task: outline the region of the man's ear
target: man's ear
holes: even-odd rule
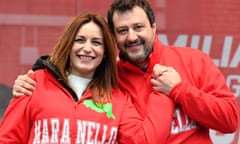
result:
[[[152,27],[154,35],[156,34],[156,23],[155,21],[152,25]]]

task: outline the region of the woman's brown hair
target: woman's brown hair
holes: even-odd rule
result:
[[[110,101],[111,97],[111,93],[112,87],[117,87],[117,82],[118,78],[116,62],[116,50],[114,40],[106,22],[104,18],[98,14],[90,13],[83,13],[73,18],[67,26],[66,26],[64,31],[53,50],[50,61],[54,63],[57,67],[62,75],[65,82],[68,82],[67,77],[67,73],[70,72],[71,67],[70,64],[70,53],[77,33],[81,27],[83,25],[90,22],[93,22],[99,26],[102,31],[104,42],[105,56],[100,64],[97,68],[94,74],[92,81],[89,83],[88,88],[91,88],[93,91],[93,99],[98,102],[103,102]]]

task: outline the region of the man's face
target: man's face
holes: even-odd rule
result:
[[[148,63],[148,56],[152,51],[152,47],[154,42],[154,38],[156,30],[156,26],[155,22],[152,27],[145,12],[141,7],[136,6],[131,10],[130,10],[123,12],[115,11],[113,15],[113,17],[114,31],[117,44],[118,47],[121,52],[122,53],[128,57],[128,60],[140,67],[145,67]]]

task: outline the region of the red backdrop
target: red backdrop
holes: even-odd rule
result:
[[[210,55],[215,63],[223,73],[230,88],[240,103],[240,44],[239,46],[240,38],[240,1],[236,0],[187,0],[183,1],[169,0],[150,0],[154,9],[157,23],[159,37],[164,44],[187,46],[201,50]],[[19,1],[15,0],[1,0],[0,9],[0,83],[5,85],[11,87],[17,75],[25,73],[30,69],[32,64],[38,56],[45,54],[50,52],[58,37],[62,31],[65,24],[75,15],[83,11],[94,11],[106,16],[106,11],[112,0],[102,0],[100,1],[92,0],[23,0]],[[211,136],[215,144],[223,143],[224,144],[235,144],[240,143],[238,130],[236,133],[223,135],[215,131],[211,131]]]

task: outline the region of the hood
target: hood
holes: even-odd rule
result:
[[[49,55],[45,55],[40,57],[36,60],[36,61],[34,65],[32,67],[33,70],[35,71],[39,69],[43,69],[45,68],[49,70],[57,79],[61,79],[62,77],[58,69],[54,64],[49,61],[50,56]]]

